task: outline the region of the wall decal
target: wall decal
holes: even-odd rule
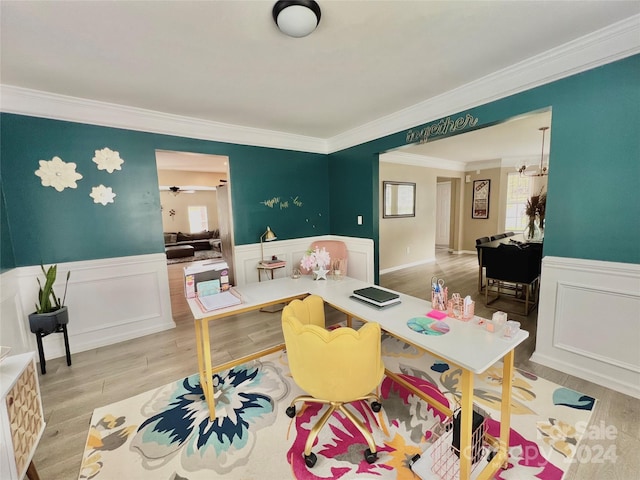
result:
[[[259,202],[262,204],[270,208],[274,208],[275,205],[280,203],[280,197],[273,197],[273,198]]]
[[[420,144],[428,142],[431,137],[446,135],[458,131],[474,127],[477,125],[479,119],[467,113],[466,116],[461,116],[452,120],[450,116],[442,119],[438,122],[425,127],[419,130],[412,129],[407,132],[406,137],[406,144],[416,143]]]
[[[125,162],[121,159],[118,151],[113,151],[108,148],[104,148],[101,150],[95,150],[95,155],[92,160],[96,163],[99,170],[107,170],[108,173],[113,173],[114,170],[121,170],[121,165]]]
[[[272,197],[272,198],[258,202],[261,204],[273,209],[274,208],[279,205],[280,209],[285,209],[289,207],[289,200],[283,200],[279,197]],[[295,197],[291,197],[292,202],[294,206],[300,207],[304,206],[302,201],[301,201],[299,195]]]
[[[92,193],[89,195],[94,199],[94,203],[100,203],[105,206],[109,203],[114,203],[114,197],[117,195],[113,192],[111,187],[105,187],[104,185],[100,185],[96,187],[92,187]]]
[[[35,171],[35,175],[40,177],[43,186],[50,186],[61,192],[66,188],[77,188],[76,181],[84,177],[75,171],[77,165],[71,162],[67,163],[55,155],[51,161],[41,160],[39,162],[40,168]]]

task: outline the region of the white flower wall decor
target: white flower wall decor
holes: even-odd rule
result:
[[[54,156],[52,160],[48,161],[44,160],[39,161],[40,168],[35,171],[35,175],[41,178],[42,185],[46,187],[50,186],[61,192],[66,188],[77,188],[77,181],[84,177],[75,171],[77,165],[71,162],[67,163],[57,156]]]
[[[93,162],[97,164],[98,170],[105,170],[109,173],[113,173],[114,170],[121,170],[121,166],[125,161],[121,159],[118,151],[113,151],[108,148],[104,148],[101,150],[96,150],[93,158]]]
[[[94,200],[94,203],[100,203],[105,206],[109,203],[114,203],[114,197],[117,195],[113,192],[111,187],[105,187],[104,185],[100,185],[96,187],[92,187],[92,191],[90,195]]]

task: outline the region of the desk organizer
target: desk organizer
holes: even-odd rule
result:
[[[448,295],[448,291],[447,287],[443,287],[439,292],[432,291],[432,295],[431,299],[432,303],[432,309],[442,311],[446,311],[447,309]]]
[[[473,301],[465,307],[463,298],[456,294],[452,294],[452,299],[447,302],[447,313],[449,317],[455,318],[459,320],[467,321],[473,319],[475,314],[475,302]]]

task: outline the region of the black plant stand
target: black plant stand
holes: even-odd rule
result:
[[[71,357],[68,337],[67,328],[67,324],[58,324],[54,330],[50,332],[44,332],[43,330],[39,330],[34,333],[36,336],[39,355],[41,372],[43,375],[46,374],[46,362],[44,354],[42,338],[52,333],[63,333],[66,353],[67,366],[71,366]]]

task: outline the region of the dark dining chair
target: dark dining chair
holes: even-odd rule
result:
[[[499,233],[501,234],[497,234],[490,237],[491,242],[492,241],[504,238],[505,238],[508,236],[504,233]]]
[[[485,305],[489,305],[500,298],[502,294],[511,296],[516,301],[524,303],[524,315],[528,315],[533,308],[537,305],[539,292],[539,283],[541,270],[542,250],[534,247],[506,244],[502,244],[495,248],[484,249],[483,260],[486,270]],[[497,295],[490,299],[490,293]]]
[[[476,239],[476,246],[478,258],[479,267],[478,284],[478,292],[481,292],[484,287],[483,274],[484,267],[482,259],[481,249],[477,246],[489,242],[490,238],[486,236]]]

